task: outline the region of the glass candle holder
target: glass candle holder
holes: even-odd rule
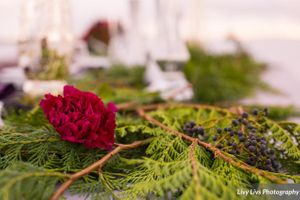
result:
[[[70,5],[68,0],[60,1],[62,0],[23,0],[23,4],[21,12],[21,31],[19,45],[19,65],[24,68],[25,74],[29,80],[65,80],[68,74],[68,67],[70,62],[73,49],[73,35],[71,27],[71,20]]]

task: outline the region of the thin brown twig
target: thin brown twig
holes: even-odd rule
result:
[[[252,167],[245,163],[241,161],[237,161],[230,157],[226,155],[220,150],[213,145],[209,143],[204,142],[199,139],[197,139],[198,144],[204,147],[214,153],[215,156],[220,158],[236,167],[241,169],[247,172],[253,173],[257,175],[262,176],[276,183],[286,183],[286,182],[279,178],[262,170],[260,170],[254,167]],[[196,139],[169,127],[163,124],[157,120],[146,114],[145,111],[144,107],[142,107],[137,109],[138,114],[145,119],[153,124],[158,126],[170,133],[182,138],[188,141],[192,142]],[[164,107],[165,106],[160,106],[160,107]],[[153,108],[154,106],[150,107]],[[146,108],[149,109],[149,107]]]
[[[196,156],[196,151],[195,153],[197,143],[197,139],[194,139],[191,145],[191,148],[189,153],[189,157],[191,161],[191,162],[193,177],[195,181],[195,188],[196,198],[200,197],[200,187],[201,189],[199,174],[198,175],[198,170]]]
[[[151,138],[148,139],[139,141],[136,141],[130,144],[118,144],[117,147],[103,157],[99,160],[91,165],[72,175],[71,174],[70,178],[57,189],[50,199],[51,200],[58,200],[63,193],[77,180],[82,177],[97,169],[101,167],[111,158],[115,155],[124,150],[136,148],[143,145],[147,144],[153,139]]]
[[[120,110],[127,110],[129,110],[127,109],[132,108],[138,104],[134,101],[128,101],[128,102],[117,104],[116,106],[120,112]]]

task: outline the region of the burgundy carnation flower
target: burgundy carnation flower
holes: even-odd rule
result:
[[[106,107],[100,98],[99,99],[94,93],[80,91],[72,86],[64,86],[63,96],[54,96],[50,94],[46,94],[44,99],[40,103],[41,108],[49,121],[54,127],[60,135],[62,139],[71,142],[84,144],[88,148],[103,148],[108,150],[111,149],[114,143],[114,132],[116,125],[115,114],[117,110],[116,106],[112,103],[108,103]]]

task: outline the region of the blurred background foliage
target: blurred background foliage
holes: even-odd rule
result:
[[[237,48],[236,52],[223,54],[213,54],[198,46],[190,44],[189,49],[191,57],[184,68],[184,72],[188,80],[192,83],[194,94],[193,102],[209,104],[215,104],[224,107],[234,106],[237,101],[248,97],[252,95],[258,90],[263,90],[274,91],[267,84],[262,81],[260,77],[267,67],[264,63],[261,63],[252,58],[242,47],[238,42],[236,42]],[[150,93],[145,90],[146,85],[144,78],[145,67],[140,66],[126,67],[119,65],[106,69],[89,69],[79,76],[70,76],[67,80],[68,84],[71,84],[82,90],[96,93],[104,102],[108,102],[112,101],[118,104],[128,102],[133,102],[139,104],[145,104],[163,102],[158,93]],[[285,120],[291,117],[300,117],[300,112],[295,106],[268,106],[270,109],[269,117],[274,120]],[[40,101],[41,97],[33,97],[25,95],[16,103],[23,106],[17,106],[14,102],[8,107],[19,108],[27,110],[35,106]],[[243,109],[251,111],[254,108],[261,108],[266,107],[263,105],[245,105]]]
[[[194,45],[190,45],[189,49],[191,57],[184,69],[184,72],[187,78],[193,85],[194,97],[194,101],[198,102],[213,103],[227,101],[232,101],[241,99],[253,94],[256,89],[269,89],[269,86],[260,79],[261,74],[267,69],[266,65],[255,60],[245,51],[240,47],[235,53],[217,54],[212,54],[199,47]]]

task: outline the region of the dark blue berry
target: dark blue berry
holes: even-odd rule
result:
[[[251,145],[247,147],[250,152],[255,152],[256,149],[255,146],[253,146]]]
[[[193,121],[189,122],[191,127],[193,127],[197,124]]]
[[[248,116],[249,116],[247,112],[245,112],[242,114],[242,118],[248,118]]]
[[[238,120],[232,120],[232,125],[234,126],[238,126],[239,124]]]
[[[238,131],[237,134],[238,136],[242,136],[244,134],[240,131]]]
[[[216,135],[213,137],[213,141],[216,141],[218,138]]]
[[[253,139],[249,141],[252,145],[256,145],[257,143],[258,142],[254,139]]]
[[[239,136],[239,140],[240,142],[244,142],[245,141],[245,137],[243,136]]]
[[[221,149],[223,146],[223,145],[219,143],[217,146],[217,148]]]
[[[255,133],[256,133],[256,129],[254,128],[253,127],[250,131],[250,132]]]
[[[221,128],[217,128],[217,133],[220,133],[218,134],[222,133],[222,129]]]
[[[279,169],[281,166],[279,162],[277,161],[273,161],[272,164],[275,169]]]
[[[242,122],[242,124],[247,125],[248,123],[249,122],[245,119],[243,119]]]
[[[271,160],[269,159],[267,159],[266,162],[266,164],[271,164]]]
[[[256,139],[255,135],[251,135],[253,134],[249,135],[249,139],[251,140],[255,140]]]
[[[256,164],[255,163],[254,161],[247,160],[246,163],[252,166]]]
[[[265,144],[261,144],[260,148],[264,151],[265,149],[266,151],[267,147]]]
[[[248,141],[246,142],[245,143],[246,148],[247,147],[250,146],[250,142]]]
[[[258,114],[258,110],[256,109],[254,109],[252,113],[253,113],[253,115],[257,116]]]
[[[204,128],[203,127],[199,127],[196,129],[198,134],[203,135],[204,133]]]

